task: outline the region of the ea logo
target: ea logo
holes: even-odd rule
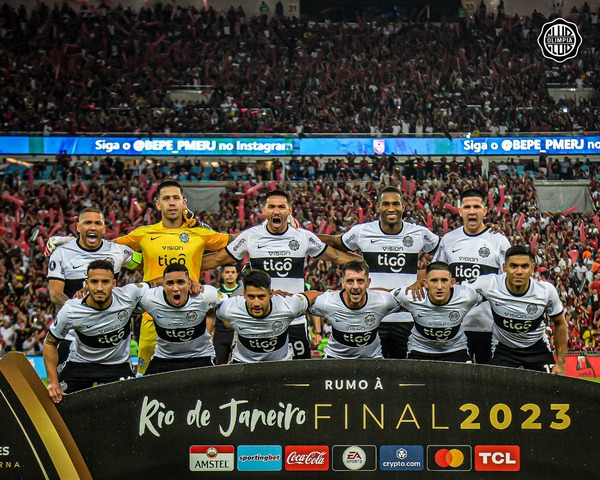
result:
[[[344,466],[350,470],[359,470],[365,465],[366,461],[366,455],[365,451],[361,448],[357,446],[351,446],[344,451],[342,458]]]
[[[435,461],[438,466],[445,468],[449,467],[456,468],[462,465],[465,459],[463,454],[460,450],[456,449],[440,449],[435,455]]]
[[[561,63],[577,56],[579,48],[582,44],[582,38],[579,32],[576,24],[565,20],[561,18],[557,18],[543,25],[537,40],[542,52],[543,56],[556,62]]]

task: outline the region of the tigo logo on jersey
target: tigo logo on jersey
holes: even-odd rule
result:
[[[457,446],[427,446],[427,468],[431,471],[470,471],[472,468],[472,462],[471,457],[472,451],[471,446],[461,445]]]
[[[304,446],[300,445],[288,445],[285,449],[285,470],[292,471],[327,471],[329,468],[329,446],[317,445]]]
[[[225,446],[213,445],[207,445],[203,446],[190,446],[190,471],[234,471],[234,447],[230,445]]]
[[[237,451],[237,469],[240,471],[279,471],[282,469],[283,459],[282,447],[279,445],[239,445]]]
[[[479,445],[475,447],[475,471],[520,471],[520,447],[516,445]]]
[[[420,445],[389,445],[380,447],[380,470],[404,470],[415,471],[424,470],[424,447]]]
[[[332,469],[335,471],[354,471],[359,470],[368,471],[372,471],[376,470],[377,460],[377,451],[375,446],[369,445],[347,445],[339,446],[332,446]]]

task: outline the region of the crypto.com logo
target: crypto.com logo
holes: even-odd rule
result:
[[[567,21],[561,18],[557,18],[552,21],[545,23],[542,28],[537,40],[542,52],[543,56],[556,62],[562,63],[576,56],[582,43],[582,38],[575,23]]]

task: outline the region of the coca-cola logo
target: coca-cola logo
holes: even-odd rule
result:
[[[294,451],[290,453],[290,454],[287,458],[288,463],[293,464],[300,464],[321,465],[325,463],[325,452],[318,452],[314,451],[308,454],[300,454]]]
[[[313,445],[309,446],[286,446],[285,453],[285,470],[318,470],[325,471],[329,469],[329,446],[317,446]]]

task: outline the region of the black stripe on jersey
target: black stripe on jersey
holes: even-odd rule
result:
[[[206,322],[205,318],[201,323],[195,326],[165,328],[155,323],[157,335],[162,339],[168,342],[172,342],[176,343],[185,342],[195,339],[203,335],[206,330]]]
[[[238,341],[247,349],[253,352],[260,353],[270,353],[278,350],[284,347],[288,342],[288,336],[287,331],[278,336],[270,337],[249,338],[240,336],[238,336]]]
[[[381,252],[363,252],[363,258],[367,263],[371,273],[417,274],[418,260],[418,253]]]
[[[448,326],[441,327],[431,326],[425,326],[415,322],[414,325],[417,331],[424,337],[430,340],[437,341],[446,341],[455,337],[459,331],[460,325],[452,327]]]
[[[545,321],[545,314],[543,314],[537,318],[533,319],[517,319],[504,317],[500,315],[492,309],[492,313],[495,324],[502,330],[513,333],[526,333],[530,331],[535,330]]]
[[[118,330],[97,335],[89,336],[84,334],[79,331],[75,331],[80,341],[85,345],[92,348],[104,349],[117,347],[122,342],[128,340],[131,331],[130,326],[130,322],[126,325]]]
[[[363,347],[372,344],[376,339],[378,334],[376,330],[367,331],[363,332],[343,332],[333,328],[332,333],[333,338],[340,343],[346,346],[353,347]]]
[[[251,264],[252,268],[262,270],[272,277],[283,278],[304,278],[304,271],[305,257],[263,257],[259,258],[251,258]]]
[[[498,270],[497,267],[479,264],[467,263],[451,263],[450,266],[454,277],[458,283],[465,281],[465,280],[471,282],[478,278],[479,276],[493,274],[497,274]]]

